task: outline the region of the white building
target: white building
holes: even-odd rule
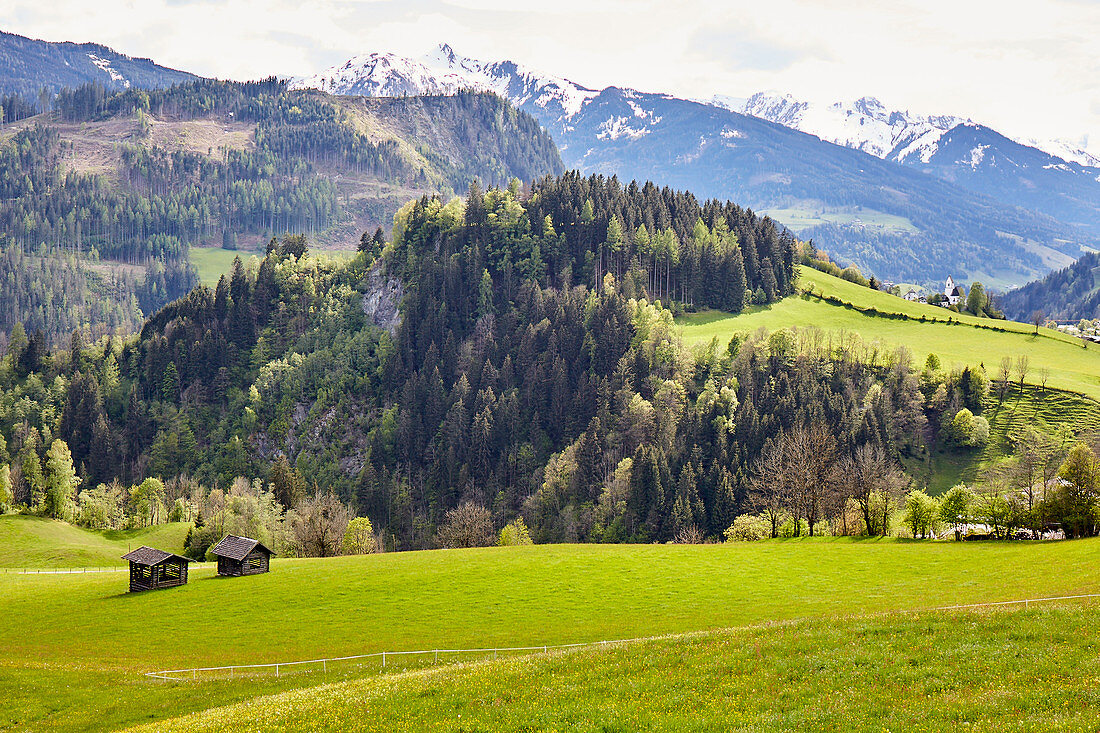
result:
[[[965,296],[963,288],[955,284],[952,277],[948,276],[945,284],[944,295],[946,299],[945,306],[958,305]]]

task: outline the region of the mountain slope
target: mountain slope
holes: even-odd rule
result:
[[[794,99],[791,95],[755,94],[737,110],[882,158],[912,166],[947,181],[1010,205],[1042,212],[1067,223],[1081,227],[1094,237],[1100,236],[1100,159],[1081,149],[1072,149],[1057,140],[1040,149],[1035,141],[1015,141],[990,128],[953,116],[924,116],[888,109],[878,100],[868,96],[854,102],[817,105]]]
[[[139,326],[141,317],[189,291],[196,279],[185,275],[190,246],[218,246],[247,253],[258,251],[276,232],[307,233],[329,249],[355,249],[364,230],[389,226],[398,207],[411,198],[464,191],[474,179],[505,186],[513,176],[528,181],[563,170],[557,149],[535,120],[494,94],[471,93],[445,97],[364,100],[334,97],[317,91],[288,91],[280,82],[242,84],[201,80],[167,90],[127,91],[105,96],[90,86],[64,91],[55,101],[54,112],[7,125],[0,134],[0,228],[0,280],[14,284],[0,292],[0,331],[9,331],[18,320],[53,341],[86,324],[96,334]],[[140,284],[159,267],[169,272],[149,287]],[[91,269],[113,269],[109,277],[95,277]],[[134,113],[137,104],[147,104],[147,112]]]
[[[1037,311],[1052,319],[1069,321],[1100,318],[1100,253],[1094,252],[1085,255],[1068,267],[1051,273],[1040,279],[1008,292],[1000,297],[1000,305],[1009,317],[1024,319]]]
[[[375,95],[422,89],[442,91],[463,87],[494,89],[537,118],[556,140],[566,164],[590,172],[614,173],[624,178],[651,179],[693,190],[697,195],[731,198],[770,214],[839,257],[887,279],[927,282],[951,275],[1002,287],[1017,284],[1071,262],[1094,238],[1074,225],[968,190],[961,185],[755,117],[666,95],[610,87],[598,92],[562,78],[540,74],[510,62],[485,63],[459,56],[446,46],[419,60],[377,54],[361,57],[295,84],[320,87],[334,93]],[[881,140],[881,149],[917,142],[905,135]],[[938,132],[955,120],[936,118],[923,123]]]
[[[93,82],[111,90],[134,88],[160,88],[192,80],[198,77],[190,73],[160,66],[145,58],[131,58],[99,44],[42,41],[0,31],[0,94],[36,95],[43,87],[54,93],[65,87],[76,87],[82,84]]]

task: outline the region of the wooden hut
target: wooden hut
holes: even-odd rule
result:
[[[264,573],[268,572],[270,568],[270,558],[274,553],[258,541],[250,538],[231,535],[227,535],[213,548],[212,552],[218,559],[218,574],[224,576],[240,576]]]
[[[129,561],[130,577],[129,590],[132,592],[173,587],[187,584],[189,558],[146,546],[142,546],[121,558]]]

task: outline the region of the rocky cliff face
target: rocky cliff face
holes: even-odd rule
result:
[[[404,293],[402,284],[398,279],[385,275],[383,268],[380,264],[372,268],[368,276],[367,289],[363,296],[362,305],[364,312],[374,325],[384,328],[393,336],[401,321],[400,306]]]

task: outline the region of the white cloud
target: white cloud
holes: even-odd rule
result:
[[[969,116],[1014,134],[1081,137],[1100,128],[1100,3],[1053,0],[996,4],[983,0],[903,0],[878,4],[859,0],[681,1],[575,0],[523,3],[512,0],[193,0],[51,0],[0,0],[6,30],[51,40],[96,40],[124,52],[203,74],[234,78],[307,74],[355,54],[379,49],[415,54],[446,40],[462,53],[483,58],[510,58],[591,86],[621,85],[698,97],[719,93],[743,96],[760,89],[780,89],[820,101],[874,94],[890,105]]]

